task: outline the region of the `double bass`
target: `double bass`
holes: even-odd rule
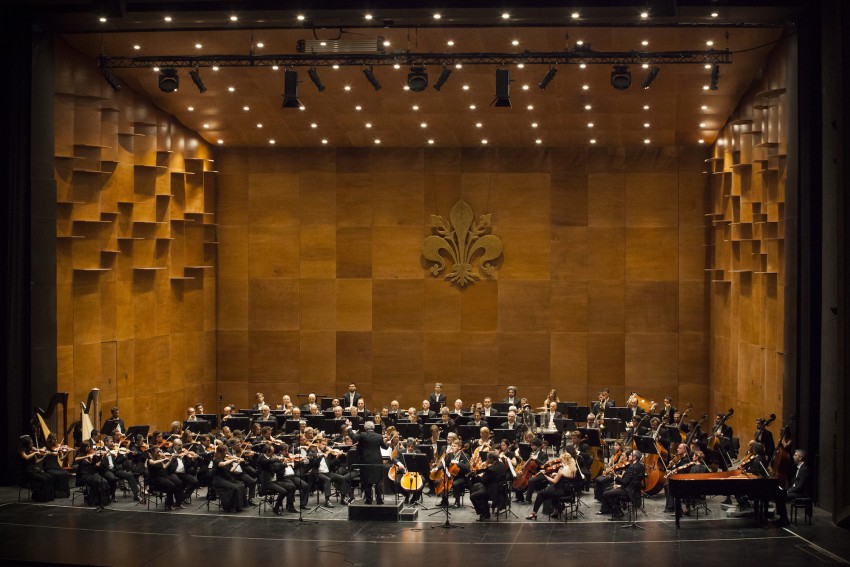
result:
[[[780,481],[780,485],[784,488],[787,488],[789,477],[790,464],[792,460],[793,448],[793,441],[791,435],[791,428],[797,416],[792,416],[789,422],[784,425],[778,441],[773,460],[769,467],[769,473]]]

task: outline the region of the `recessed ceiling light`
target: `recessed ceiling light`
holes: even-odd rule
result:
[[[704,142],[704,140],[703,139],[699,139],[698,142],[699,144],[703,144]]]
[[[107,18],[103,17],[100,17],[99,20],[102,24],[103,23],[107,22]]]
[[[519,41],[515,39],[516,40],[512,40],[511,44],[514,46],[518,46],[519,45]]]
[[[160,68],[155,66],[151,69],[155,72],[159,72],[160,70]]]
[[[391,42],[389,40],[385,40],[383,43],[383,44],[385,47],[389,47],[391,44]]]
[[[483,139],[482,138],[481,143],[486,145],[488,142],[488,140],[487,139]]]
[[[703,88],[703,90],[709,90],[710,88],[710,86],[708,85],[704,85]]]
[[[371,128],[372,126],[372,124],[370,123],[366,123],[365,126],[367,128]]]
[[[587,104],[584,106],[585,110],[589,110],[588,111],[592,109],[592,106],[589,104]]]
[[[238,16],[234,15],[231,15],[229,19],[230,19],[230,21],[234,22],[238,20]]]
[[[204,123],[203,126],[204,129],[208,129],[210,127],[208,123]]]
[[[526,84],[522,86],[522,90],[529,90],[530,86]]]
[[[713,46],[714,44],[715,43],[711,40],[707,40],[709,41],[706,41],[706,45],[709,46]]]
[[[506,12],[505,12],[501,14],[502,19],[508,19],[510,18],[510,14]]]
[[[432,139],[430,139],[426,142],[429,144],[433,144],[436,142]]]
[[[277,65],[273,65],[272,68],[272,70],[276,71],[279,70],[279,66]]]
[[[712,14],[711,12],[711,17],[715,18],[719,16],[719,13],[715,12],[713,12]]]
[[[463,85],[462,88],[463,90],[468,91],[470,88],[470,86],[468,85]]]
[[[648,128],[650,127],[650,123],[646,122],[648,123],[644,123],[643,126],[644,128]]]
[[[229,88],[228,86],[228,91],[232,93],[236,91],[235,87],[231,86]]]
[[[641,45],[643,46],[647,46],[649,44],[648,40],[643,40],[642,42],[641,40]]]
[[[339,69],[339,65],[337,64],[333,64],[332,67],[332,69],[337,70]]]
[[[584,69],[588,66],[584,63],[582,63],[579,65],[580,69]]]
[[[297,20],[299,21],[303,21],[305,20],[305,16],[302,14],[298,14],[296,17]]]
[[[708,69],[711,69],[712,65],[710,64],[706,64],[705,63],[704,68]]]
[[[220,144],[224,144],[224,140],[220,139],[216,141],[218,142],[216,143]]]
[[[250,109],[250,107],[246,105],[247,106],[243,106],[243,110],[245,111],[249,111]]]
[[[650,143],[650,139],[646,138],[648,139],[644,139],[644,144],[648,144]]]
[[[588,128],[592,128],[594,127],[594,123],[593,122],[589,122],[588,124],[587,122],[587,126]]]
[[[376,144],[380,144],[381,142],[381,140],[379,139],[375,139],[374,142]]]
[[[401,68],[400,64],[396,63],[393,66],[393,68],[397,70]]]
[[[574,19],[578,19],[580,16],[581,15],[577,12],[573,12],[571,15],[572,18]]]
[[[172,17],[170,16],[165,16],[163,21],[170,22],[172,21]]]
[[[350,91],[351,89],[350,85],[345,85],[344,88],[345,91]]]
[[[404,85],[403,88],[403,90],[407,91],[411,90],[410,89],[409,85]]]
[[[315,128],[314,129],[318,127],[317,123],[311,123],[311,128]]]
[[[456,63],[455,66],[456,69],[460,69],[462,68],[462,64],[460,63]]]
[[[195,46],[196,49],[202,49],[202,47],[203,47],[201,43],[196,43]]]
[[[300,112],[301,111],[305,111],[306,109],[306,107],[302,105],[302,106],[299,107]]]
[[[528,105],[526,109],[530,111],[534,109],[534,106],[532,105]]]
[[[258,123],[256,124],[257,128],[263,128],[263,124],[262,123]]]
[[[277,142],[273,139],[270,139],[269,142],[269,144],[273,145]]]
[[[586,84],[582,86],[582,89],[585,90],[589,90],[589,85]]]
[[[474,125],[478,128],[480,128],[484,125],[480,122],[479,122]]]
[[[368,13],[364,15],[364,18],[367,20],[372,20],[373,17],[372,14],[368,14]]]
[[[413,105],[412,108],[412,110],[417,111],[419,110],[419,106],[417,105]]]
[[[704,128],[706,127],[706,123],[702,122],[704,123],[700,123],[699,126],[700,128]]]
[[[456,43],[452,40],[448,40],[447,43],[448,46],[454,46],[455,44]]]
[[[645,11],[643,12],[641,12],[640,17],[644,19],[648,18],[649,17],[649,13]]]
[[[538,144],[542,144],[542,139],[539,139],[539,138],[535,140],[535,143]]]
[[[708,110],[708,106],[706,105],[702,105],[701,108],[701,110]]]
[[[328,142],[328,140],[326,139],[322,139],[321,142],[323,144],[327,144]]]
[[[437,20],[441,19],[441,14],[439,13],[434,13],[433,16],[433,18]]]
[[[425,122],[421,123],[420,122],[420,127],[423,128],[427,128],[427,123],[423,123]]]
[[[591,139],[589,140],[590,144],[594,144],[596,143],[596,139]]]
[[[532,128],[536,128],[538,127],[538,123],[534,122],[530,124]]]
[[[362,110],[362,106],[358,105],[354,107],[356,111],[360,111]]]
[[[193,106],[189,106],[188,108],[187,106],[187,110],[191,112],[192,111],[194,111],[194,107]]]
[[[643,108],[643,110],[649,110],[650,108],[650,106],[648,105],[644,105]]]
[[[141,48],[142,47],[138,44],[134,44],[136,45],[133,45],[133,49],[136,50],[140,50]]]
[[[262,48],[264,47],[264,43],[262,42],[258,42],[255,47]]]
[[[212,70],[215,71],[219,71],[219,66],[215,65],[216,66],[212,66]]]

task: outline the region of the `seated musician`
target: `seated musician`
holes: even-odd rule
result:
[[[423,421],[418,416],[415,408],[412,407],[407,410],[407,419],[406,423],[413,423],[421,425]]]
[[[644,436],[649,433],[649,429],[644,425],[644,421],[641,416],[634,416],[629,424],[627,425],[626,430],[627,437],[630,438],[634,436]]]
[[[255,506],[253,499],[256,492],[257,474],[255,467],[252,466],[251,462],[256,455],[247,443],[238,440],[233,442],[230,448],[232,455],[239,459],[231,473],[232,477],[241,483],[246,486],[248,492],[247,499],[247,504],[251,506]]]
[[[548,460],[546,452],[543,449],[543,443],[539,438],[535,437],[530,442],[531,448],[530,461],[536,461],[538,470],[542,469]],[[531,503],[533,494],[545,488],[547,481],[541,477],[534,476],[530,479],[526,490],[524,496],[518,496],[518,502],[524,502]]]
[[[223,423],[227,420],[231,418],[232,416],[233,411],[231,406],[225,406],[222,410],[222,415],[221,422]]]
[[[318,404],[314,403],[310,405],[308,409],[308,415],[320,415]]]
[[[372,418],[372,412],[366,409],[365,403],[365,399],[361,397],[357,402],[357,412],[360,417],[365,420]]]
[[[263,404],[260,408],[260,414],[257,419],[262,421],[266,421],[273,420],[273,418],[271,415],[269,405]]]
[[[560,455],[561,466],[554,473],[544,470],[538,473],[548,484],[543,490],[538,493],[534,503],[532,512],[525,518],[529,520],[536,520],[538,511],[545,501],[548,500],[552,501],[553,512],[551,516],[556,518],[561,514],[560,505],[560,498],[568,495],[573,492],[573,486],[572,482],[578,472],[578,468],[575,461],[570,453],[565,452]]]
[[[346,417],[351,423],[351,428],[355,430],[361,429],[364,419],[358,414],[358,410],[356,405],[348,408]]]
[[[421,500],[422,496],[422,487],[418,490],[408,490],[403,487],[402,481],[405,475],[408,471],[406,467],[404,455],[418,453],[418,439],[411,437],[406,439],[402,448],[401,452],[397,454],[395,459],[392,459],[392,464],[395,464],[397,470],[394,488],[396,494],[404,494],[404,504],[412,503],[414,504]],[[423,480],[423,489],[424,487],[424,478]]]
[[[473,413],[471,420],[466,424],[478,427],[486,426],[487,422],[482,419],[482,415],[480,410],[476,409]]]
[[[490,519],[490,503],[499,504],[501,486],[506,482],[508,473],[506,465],[502,461],[497,451],[490,451],[487,456],[486,467],[482,470],[474,474],[473,482],[470,492],[470,499],[476,512],[479,516],[478,521],[484,521]]]
[[[624,514],[621,508],[621,501],[628,500],[635,505],[640,505],[641,495],[645,473],[645,468],[641,461],[643,456],[639,450],[633,450],[630,456],[630,463],[622,477],[615,484],[615,488],[608,491],[603,495],[602,514],[612,513],[612,520],[618,520],[623,518]]]
[[[482,413],[481,411],[482,417],[498,416],[498,411],[492,407],[492,398],[488,396],[483,399]]]
[[[629,398],[627,402],[627,407],[630,410],[632,419],[642,417],[646,413],[645,410],[638,405],[638,397],[634,395]]]
[[[106,437],[105,450],[98,464],[98,470],[100,475],[108,481],[110,497],[114,502],[118,480],[120,479],[124,480],[132,492],[134,500],[141,501],[136,473],[131,472],[131,460],[129,455],[130,450],[126,448],[121,448],[114,444],[112,437]]]
[[[98,472],[97,465],[102,455],[97,453],[88,441],[84,441],[81,445],[74,460],[77,465],[77,486],[84,486],[88,487],[88,494],[86,498],[86,504],[96,506],[101,509],[110,503],[109,488],[109,484]]]
[[[261,440],[262,436],[262,424],[255,420],[251,425],[250,431],[244,438],[246,442],[253,445]]]
[[[684,443],[678,443],[675,456],[670,461],[667,466],[667,471],[668,477],[675,472],[691,472],[687,470],[692,465],[691,457],[688,446]],[[665,513],[675,513],[673,504],[674,500],[669,491],[669,482],[665,481],[664,488],[666,501],[666,505],[663,511]]]
[[[43,463],[43,471],[53,479],[54,498],[66,498],[70,497],[70,485],[69,487],[70,474],[63,468],[61,463],[67,455],[69,448],[60,445],[55,434],[50,433],[45,442],[45,446],[47,453]]]
[[[789,477],[791,484],[786,493],[782,487],[778,487],[775,495],[776,509],[779,517],[775,523],[779,527],[785,527],[789,525],[786,502],[789,500],[793,501],[798,498],[811,498],[811,477],[809,473],[809,467],[806,461],[806,451],[803,449],[797,449],[793,455],[793,462],[794,466],[791,474]]]
[[[187,416],[185,421],[190,422],[195,422],[200,420],[197,416],[196,410],[194,406],[190,406],[187,410]]]
[[[307,401],[301,408],[302,412],[309,412],[310,405],[317,404],[317,398],[315,393],[312,392],[308,394]]]
[[[435,418],[436,416],[435,412],[431,410],[429,400],[422,400],[422,410],[417,413],[422,420],[426,420]]]
[[[266,494],[275,494],[276,498],[273,507],[273,512],[277,515],[281,515],[283,507],[283,500],[289,494],[289,490],[282,481],[277,481],[277,474],[283,466],[281,459],[275,457],[275,445],[271,443],[263,443],[260,448],[260,454],[257,462],[259,475],[258,480],[262,492]]]
[[[89,441],[90,445],[93,449],[101,449],[105,446],[104,444],[103,437],[99,429],[93,429],[91,433],[91,437]]]
[[[507,415],[507,421],[501,424],[501,429],[507,429],[511,430],[518,429],[519,425],[516,418],[516,410],[510,410]]]
[[[182,435],[183,431],[182,422],[180,421],[173,421],[170,426],[170,431],[167,437],[169,441],[173,439],[178,438]]]
[[[548,403],[546,412],[543,415],[541,426],[544,429],[552,431],[556,430],[555,419],[559,419],[562,417],[561,413],[557,411],[557,402],[553,402]]]
[[[450,415],[450,411],[448,407],[443,407],[440,411],[440,416],[441,422],[444,426],[445,435],[451,432],[456,432],[457,428],[455,420],[451,419]]]
[[[185,447],[183,441],[179,439],[172,444],[171,451],[173,455],[168,467],[169,478],[175,485],[177,490],[182,493],[181,501],[185,501],[191,498],[192,494],[199,484],[197,476],[197,469],[199,456]]]
[[[585,480],[585,490],[589,490],[590,474],[590,468],[593,461],[589,445],[581,432],[576,429],[570,433],[570,442],[575,448],[575,457],[577,465],[579,469],[579,473]]]
[[[240,459],[228,453],[227,447],[222,443],[216,449],[213,461],[213,468],[214,472],[212,484],[224,512],[240,512],[245,505],[244,498],[245,487],[232,476],[236,471]]]
[[[54,486],[52,477],[44,471],[43,462],[46,456],[46,450],[38,450],[34,448],[32,438],[28,435],[23,435],[20,439],[19,456],[21,460],[23,474],[22,478],[29,483],[32,493],[32,500],[38,502],[45,502],[54,500]]]
[[[451,414],[458,416],[464,415],[464,410],[463,403],[462,399],[456,399],[451,410]]]
[[[508,386],[506,390],[507,396],[502,401],[502,403],[505,403],[518,406],[519,407],[520,402],[520,398],[517,397],[517,386]]]
[[[173,454],[164,454],[158,446],[154,446],[150,451],[147,465],[150,472],[150,482],[152,487],[166,494],[165,510],[169,511],[183,508],[183,491],[174,481],[170,476],[168,468],[171,463],[173,458]]]
[[[120,418],[119,413],[120,413],[119,408],[116,406],[111,408],[111,417],[107,419],[104,425],[109,424],[113,431],[117,431],[122,434],[126,432],[126,427],[122,418]],[[109,429],[105,427],[103,428],[108,431]]]
[[[603,493],[613,486],[616,475],[628,465],[628,454],[632,451],[624,447],[622,441],[618,440],[613,442],[612,447],[612,454],[609,462],[609,466],[598,476],[593,480],[594,492],[594,499],[601,502]]]
[[[288,490],[287,497],[286,512],[297,513],[297,511],[294,506],[294,499],[296,491],[300,494],[300,509],[309,509],[308,503],[310,494],[309,485],[305,479],[307,466],[305,457],[306,452],[302,454],[300,448],[294,453],[290,453],[290,446],[284,442],[280,447],[280,458],[283,465],[277,474],[277,481],[281,483],[283,487]]]
[[[205,414],[204,407],[202,403],[196,403],[195,406],[196,414],[200,415]]]
[[[457,438],[453,438],[447,448],[443,460],[444,474],[449,474],[457,467],[457,474],[451,475],[453,479],[451,492],[454,497],[453,508],[461,508],[460,500],[465,489],[469,488],[470,484],[469,475],[470,471],[469,456],[463,451],[461,441]],[[442,494],[442,500],[440,506],[444,507],[448,505],[448,490]]]
[[[730,462],[736,457],[732,442],[733,434],[733,428],[723,421],[725,414],[719,412],[716,417],[712,433],[719,441],[719,450],[725,454],[726,458],[721,460],[720,466],[725,470],[727,461]]]
[[[317,445],[308,453],[316,478],[316,482],[323,491],[325,496],[324,507],[333,508],[334,506],[330,499],[332,493],[331,486],[336,488],[340,496],[340,502],[345,506],[352,500],[351,493],[351,488],[346,478],[334,471],[343,463],[345,453],[331,450],[327,445],[327,438],[318,438]]]
[[[586,428],[591,429],[599,429],[602,423],[597,423],[596,414],[592,413],[589,413],[586,418]]]
[[[404,418],[403,412],[400,408],[400,403],[396,400],[391,400],[389,408],[389,412],[390,416],[395,418],[397,422],[399,420]]]

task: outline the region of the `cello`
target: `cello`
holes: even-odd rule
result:
[[[770,465],[768,472],[780,481],[780,486],[787,488],[789,477],[789,472],[791,460],[793,453],[793,440],[791,436],[791,427],[797,416],[792,416],[789,422],[783,426],[777,445],[773,460]]]

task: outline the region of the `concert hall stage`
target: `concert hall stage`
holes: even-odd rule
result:
[[[292,560],[315,567],[323,565],[459,565],[462,561],[479,562],[488,566],[507,564],[529,566],[568,558],[568,563],[589,562],[596,567],[611,565],[711,565],[728,564],[763,565],[846,564],[850,551],[845,531],[832,525],[828,513],[816,509],[812,526],[754,528],[751,518],[726,519],[720,509],[720,498],[709,500],[711,515],[683,519],[681,529],[677,531],[672,517],[663,513],[664,499],[646,500],[647,515],[638,519],[644,530],[622,529],[626,524],[595,515],[599,507],[588,494],[585,498],[584,517],[564,523],[542,515],[535,523],[524,519],[532,507],[513,503],[514,518],[478,522],[471,508],[452,510],[451,524],[459,528],[444,530],[445,514],[435,514],[437,498],[425,497],[426,510],[419,509],[416,522],[350,522],[345,506],[305,513],[300,523],[297,514],[273,515],[270,510],[260,516],[256,507],[237,514],[222,514],[213,503],[209,512],[199,499],[180,511],[165,513],[147,509],[119,496],[118,502],[101,512],[64,499],[49,504],[17,503],[17,488],[4,488],[0,490],[0,565],[12,565],[53,563],[99,565],[251,565]]]

